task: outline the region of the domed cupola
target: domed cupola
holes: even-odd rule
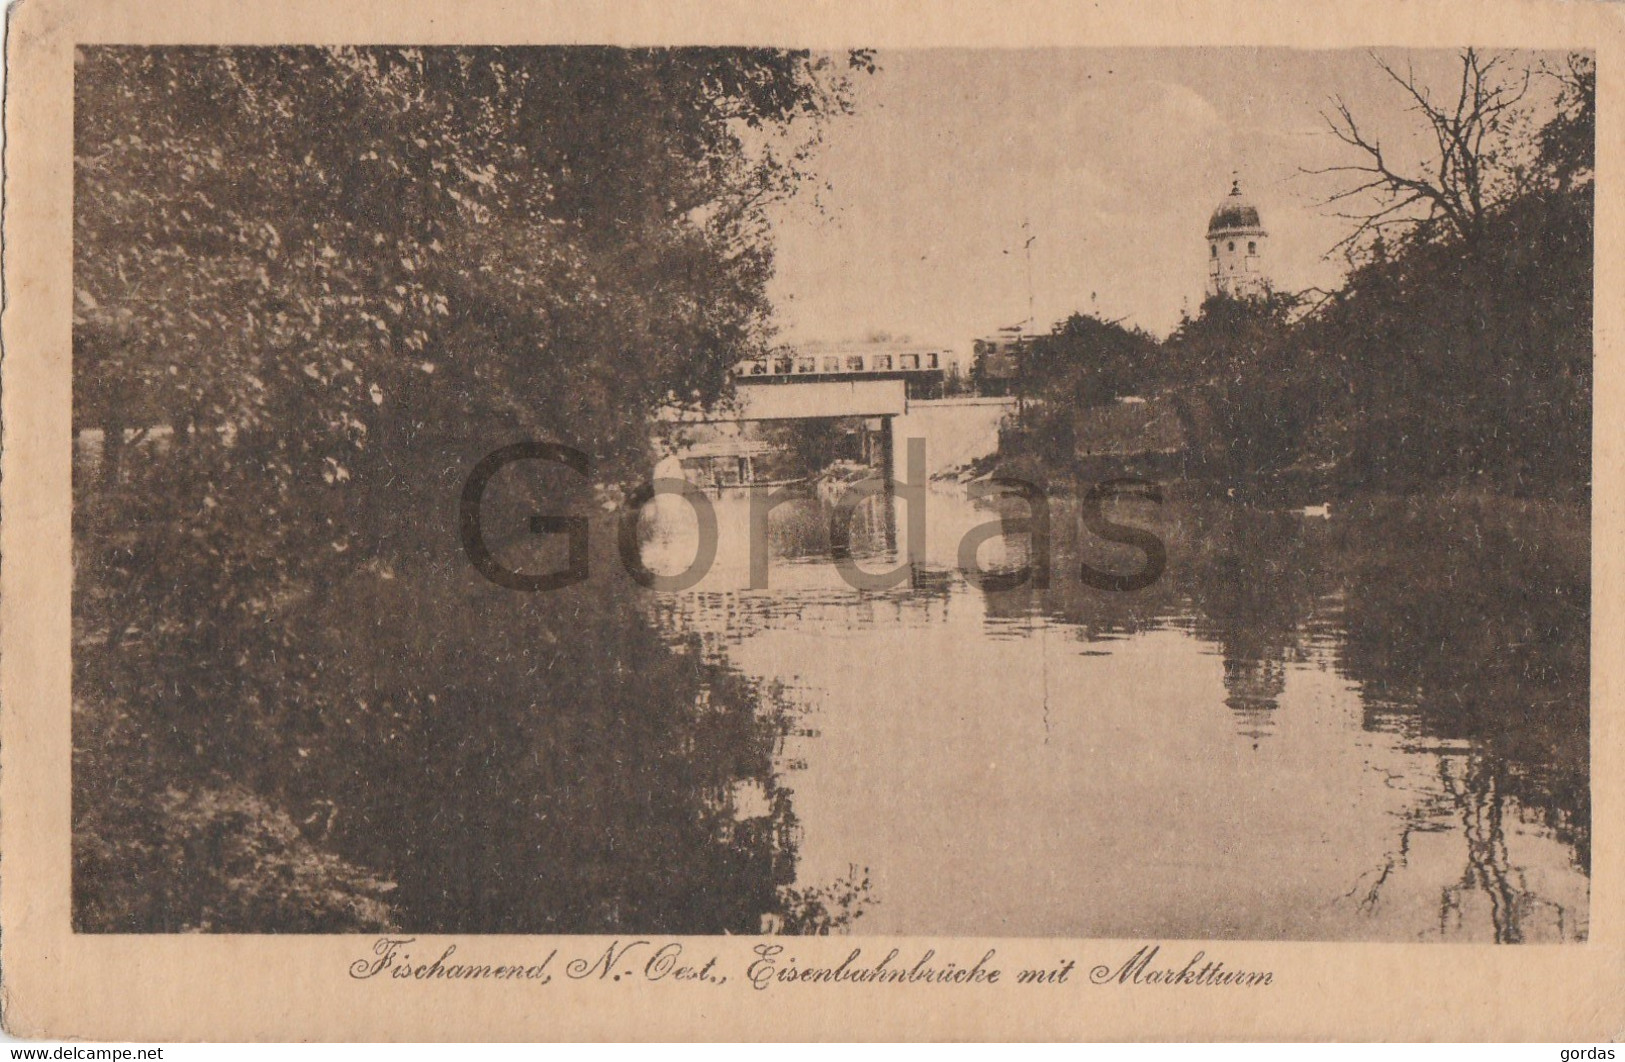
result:
[[[1227,233],[1265,235],[1257,207],[1241,192],[1238,179],[1232,183],[1231,192],[1211,214],[1208,231],[1210,237]]]
[[[1209,294],[1222,294],[1235,298],[1263,295],[1268,287],[1264,264],[1264,253],[1267,236],[1258,207],[1243,194],[1238,179],[1233,182],[1231,191],[1211,214],[1206,236],[1209,247]]]

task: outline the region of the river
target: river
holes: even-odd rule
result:
[[[1145,566],[1135,547],[1109,547],[1085,528],[1071,491],[1054,495],[1051,585],[992,590],[958,569],[958,545],[969,529],[1025,510],[1017,501],[970,501],[964,483],[942,478],[926,494],[926,547],[901,585],[873,591],[851,587],[829,559],[829,498],[788,501],[770,514],[766,588],[750,585],[750,499],[738,492],[717,497],[718,560],[696,587],[651,597],[659,626],[770,693],[795,721],[774,748],[773,785],[790,798],[795,887],[839,893],[854,933],[893,934],[1350,940],[1579,941],[1587,936],[1589,885],[1588,691],[1589,565],[1584,513],[1558,505],[1483,497],[1366,498],[1332,504],[1328,517],[1192,496],[1165,484],[1162,502],[1120,501],[1107,514],[1150,530],[1167,548],[1167,568],[1149,587],[1120,593],[1087,586],[1079,567]],[[907,517],[875,498],[853,520],[852,555],[871,573],[894,567]],[[682,506],[657,508],[645,559],[655,570],[677,570],[692,552],[695,521]],[[1014,531],[981,547],[980,564],[1010,570],[1028,560],[1030,536]]]

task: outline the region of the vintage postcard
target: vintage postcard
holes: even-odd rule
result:
[[[814,1038],[1531,1039],[1592,1043],[1625,1035],[1620,486],[1625,11],[1603,3],[1155,4],[277,4],[26,1],[11,10],[6,120],[0,839],[6,1028],[19,1036],[156,1039]]]

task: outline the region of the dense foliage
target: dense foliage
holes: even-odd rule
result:
[[[1018,428],[1021,448],[1053,462],[1063,462],[1075,449],[1074,416],[1077,408],[1104,405],[1124,396],[1138,394],[1162,374],[1157,346],[1151,335],[1080,312],[1057,324],[1050,334],[1034,339],[1017,361],[1017,373],[1010,386],[1019,395],[1040,395],[1045,400],[1023,411]]]
[[[466,928],[610,928],[645,924],[654,907],[745,858],[767,860],[772,839],[735,828],[725,809],[731,782],[765,771],[752,691],[656,641],[630,591],[516,600],[460,579],[456,510],[460,482],[480,456],[520,437],[562,440],[593,456],[592,482],[571,484],[578,506],[648,465],[649,418],[662,400],[713,400],[731,363],[764,348],[770,254],[764,207],[793,189],[824,121],[848,108],[847,78],[871,61],[777,50],[557,48],[89,48],[76,57],[74,425],[84,433],[76,479],[76,915],[80,929],[291,929],[459,918]],[[754,914],[695,899],[692,929],[754,927]],[[285,890],[279,897],[245,892],[243,860]],[[571,865],[598,878],[590,906],[560,877]]]
[[[1343,108],[1332,130],[1376,159],[1331,169],[1355,174],[1354,185],[1331,200],[1340,211],[1368,196],[1349,247],[1354,266],[1342,287],[1317,299],[1278,292],[1250,298],[1212,297],[1159,346],[1108,322],[1075,316],[1031,345],[1026,394],[1040,408],[1027,414],[1023,446],[1054,462],[1070,453],[1064,431],[1075,410],[1129,395],[1160,397],[1179,410],[1187,440],[1187,472],[1231,488],[1289,477],[1332,489],[1406,491],[1450,485],[1471,485],[1523,494],[1583,495],[1590,483],[1595,68],[1588,56],[1571,56],[1563,69],[1516,74],[1501,59],[1463,53],[1462,106],[1437,104],[1424,88],[1394,75],[1438,133],[1443,152],[1432,170],[1417,177],[1398,173]],[[1555,77],[1561,85],[1542,122],[1519,106],[1529,79]]]

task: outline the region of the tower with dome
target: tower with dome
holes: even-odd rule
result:
[[[1267,293],[1266,248],[1268,234],[1263,226],[1258,208],[1241,190],[1239,179],[1235,179],[1229,194],[1211,214],[1206,238],[1209,248],[1207,291],[1209,295],[1225,295],[1235,299],[1261,296]]]

